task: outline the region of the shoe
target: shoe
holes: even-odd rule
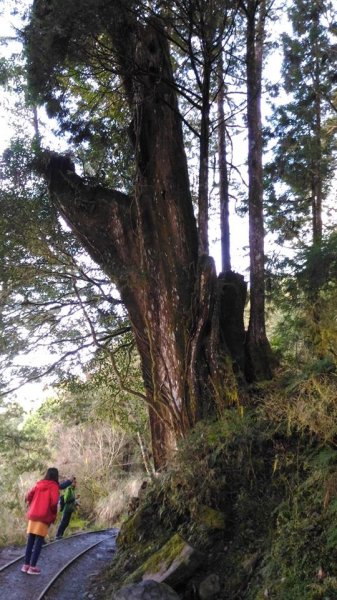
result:
[[[30,565],[28,564],[23,564],[21,568],[21,572],[26,573],[27,573],[30,567]]]
[[[28,574],[33,575],[40,575],[41,571],[41,569],[35,566],[30,566],[27,572]]]

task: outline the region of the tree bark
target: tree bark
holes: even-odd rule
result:
[[[315,106],[315,118],[313,126],[314,132],[314,154],[312,170],[312,230],[313,244],[321,245],[322,240],[322,230],[323,232],[322,215],[323,183],[322,170],[322,117],[321,113],[322,111],[321,104],[322,100],[321,83],[321,61],[320,52],[317,35],[313,35],[314,72],[313,77],[313,89],[315,96],[314,102]],[[313,24],[313,31],[318,31],[319,25],[319,11],[314,11]]]
[[[220,208],[221,251],[222,265],[222,271],[225,273],[231,271],[230,238],[229,215],[229,187],[227,163],[226,132],[224,109],[224,102],[225,98],[224,87],[223,62],[222,47],[219,52],[218,71],[219,88],[218,97],[218,145],[219,167],[219,186]]]
[[[261,103],[262,68],[264,35],[264,26],[266,11],[266,0],[247,0],[245,8],[247,23],[246,69],[247,75],[247,112],[248,140],[249,222],[250,266],[250,318],[247,339],[247,367],[246,372],[248,380],[263,380],[271,377],[271,349],[266,335],[265,320],[264,234],[263,201],[262,133]]]
[[[209,219],[208,215],[209,189],[208,183],[209,173],[209,153],[210,125],[209,121],[210,117],[210,74],[211,68],[209,58],[205,51],[204,62],[204,74],[202,84],[202,106],[201,115],[200,138],[199,167],[199,193],[198,204],[199,210],[198,214],[199,252],[200,255],[209,253],[208,230],[208,223]]]

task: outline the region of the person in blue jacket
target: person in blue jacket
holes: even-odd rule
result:
[[[60,490],[64,490],[65,489],[71,485],[74,479],[76,479],[75,476],[72,476],[71,479],[67,479],[59,483],[59,488]]]
[[[64,502],[62,510],[62,518],[57,531],[56,535],[56,539],[62,538],[64,533],[70,522],[73,513],[78,503],[76,496],[75,490],[77,484],[76,477],[73,477],[70,485],[67,487],[65,492],[63,496]]]
[[[59,490],[63,490],[70,486],[75,478],[75,476],[72,476],[71,478],[64,480],[61,482],[59,482]],[[47,543],[45,538],[43,538],[42,545],[46,545],[46,543]]]

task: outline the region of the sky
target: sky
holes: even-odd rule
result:
[[[8,99],[4,89],[0,86],[0,129],[1,133],[0,140],[0,151],[2,152],[8,143],[10,136],[11,132],[7,122],[7,116],[5,111],[8,104]],[[6,10],[5,13],[5,0],[0,0],[0,27],[1,37],[11,36],[12,30],[10,24],[9,16]],[[7,57],[10,54],[11,50],[1,45],[0,46],[0,59]]]

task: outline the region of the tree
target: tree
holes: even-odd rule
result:
[[[209,253],[208,229],[209,225],[209,172],[212,105],[219,92],[224,89],[222,80],[218,80],[217,66],[222,55],[223,48],[231,37],[237,8],[236,3],[219,0],[202,0],[198,2],[191,0],[183,0],[183,2],[176,2],[172,12],[172,21],[178,21],[174,28],[179,34],[184,53],[188,60],[188,65],[195,78],[194,100],[193,105],[199,109],[199,125],[198,129],[199,147],[198,209],[198,243],[200,255]],[[176,8],[180,9],[178,19],[175,18]]]
[[[337,51],[334,24],[336,14],[331,4],[304,0],[296,0],[288,11],[293,30],[292,35],[283,34],[283,64],[284,90],[290,97],[290,101],[279,107],[273,118],[275,140],[277,140],[273,161],[268,168],[271,180],[269,204],[270,225],[278,228],[280,238],[293,241],[300,251],[297,257],[295,273],[302,284],[303,299],[306,306],[306,315],[310,313],[311,327],[316,332],[311,337],[318,353],[325,347],[325,327],[320,321],[326,311],[324,297],[320,290],[320,276],[317,270],[310,267],[310,255],[319,256],[323,253],[323,218],[326,209],[336,162],[335,143],[332,130],[328,125],[335,112],[334,100]],[[303,248],[306,244],[313,247],[306,252],[309,262],[307,268],[301,270]],[[311,278],[304,284],[303,274]]]
[[[218,61],[218,68],[219,86],[217,107],[218,119],[218,145],[219,167],[219,183],[220,215],[221,245],[222,271],[226,272],[231,271],[230,238],[229,211],[229,183],[227,159],[227,140],[225,118],[224,108],[225,98],[225,91],[223,54],[222,49],[220,49]]]
[[[162,1],[160,5],[165,7],[165,23],[173,42],[173,55],[178,66],[175,72],[175,83],[179,96],[181,113],[187,113],[184,118],[185,132],[190,134],[198,147],[198,182],[196,195],[198,204],[198,245],[200,254],[209,254],[209,218],[211,201],[210,196],[210,164],[218,153],[219,173],[219,199],[221,219],[221,237],[224,246],[224,239],[227,247],[226,252],[229,257],[229,225],[228,210],[229,186],[227,170],[226,147],[227,140],[225,134],[226,125],[224,108],[225,103],[229,104],[228,80],[234,87],[235,73],[234,34],[238,8],[237,3],[226,0],[203,0],[199,2],[192,0],[176,0],[174,4]],[[217,148],[212,139],[215,134],[221,137]],[[230,271],[230,261],[223,265],[223,271]],[[230,120],[231,113],[226,118]]]
[[[84,72],[94,80],[101,72],[100,85],[107,87],[103,102],[116,93],[115,82],[123,83],[124,97],[130,116],[130,134],[135,176],[132,193],[121,192],[102,185],[91,185],[77,174],[70,159],[46,151],[40,158],[39,167],[47,179],[51,199],[91,256],[115,282],[129,314],[141,360],[146,397],[149,408],[155,466],[163,467],[176,443],[202,416],[219,411],[236,398],[236,387],[226,344],[219,328],[219,299],[213,260],[206,256],[198,257],[198,238],[191,200],[181,124],[167,41],[159,18],[142,19],[141,5],[133,1],[104,3],[82,1],[80,15],[74,2],[60,2],[47,5],[37,0],[34,5],[30,24],[26,31],[26,38],[31,84],[49,106],[59,104],[66,89]]]
[[[248,358],[247,373],[250,380],[271,378],[271,349],[266,335],[265,318],[265,277],[263,191],[262,140],[261,100],[262,80],[263,55],[265,36],[265,22],[270,6],[267,0],[247,0],[240,3],[246,22],[246,63],[247,85],[247,116],[248,138],[248,167],[249,189],[248,193],[249,221],[250,273],[250,315],[247,339],[247,354]]]
[[[336,277],[337,271],[336,250],[337,236],[335,231],[327,235],[323,235],[320,245],[311,245],[296,252],[294,259],[287,261],[287,272],[283,272],[278,281],[274,282],[273,297],[274,319],[272,340],[285,361],[293,364],[297,371],[301,366],[308,365],[327,372],[331,371],[335,372],[337,359],[336,346],[337,332],[336,321],[334,317],[336,311],[337,295]],[[317,310],[319,306],[319,319],[317,319]]]
[[[132,346],[127,339],[130,326],[115,287],[97,265],[91,261],[70,230],[66,227],[49,201],[45,184],[32,170],[35,152],[44,135],[44,124],[35,106],[26,106],[27,86],[22,56],[16,55],[1,64],[1,77],[11,104],[7,117],[14,132],[11,142],[3,154],[0,166],[0,251],[1,255],[0,278],[1,293],[0,298],[1,339],[0,346],[1,381],[1,396],[17,391],[23,383],[34,381],[48,375],[48,383],[66,379],[83,370],[83,366],[97,353],[101,355],[118,352],[118,344],[125,348]],[[91,123],[90,165],[87,159],[88,151],[85,145],[85,133],[82,128],[83,114],[77,116],[76,143],[83,139],[77,154],[87,181],[91,181],[93,176],[99,181],[112,174],[109,164],[116,168],[115,184],[122,185],[128,172],[127,157],[122,153],[109,162],[111,148],[104,147],[105,130],[98,112]],[[115,102],[114,114],[119,116],[112,134],[114,143],[120,140],[123,117],[119,104]],[[82,92],[90,96],[89,87]],[[105,173],[101,166],[105,160]]]
[[[80,365],[98,351],[103,352],[116,345],[115,340],[128,333],[130,327],[115,288],[99,268],[90,261],[71,232],[67,231],[49,202],[43,182],[31,173],[32,149],[28,138],[15,138],[5,152],[1,167],[0,234],[2,259],[0,268],[1,288],[0,314],[1,318],[1,392],[6,393],[19,387],[22,380],[31,381],[54,371],[60,377],[66,378],[71,370],[78,370]],[[34,355],[39,357],[40,365],[31,359]],[[21,358],[23,354],[28,354],[27,360]]]
[[[331,3],[311,2],[304,0],[296,0],[288,11],[293,29],[293,35],[283,34],[283,49],[284,53],[283,70],[284,91],[290,96],[290,101],[280,106],[272,120],[276,142],[273,161],[269,168],[273,185],[270,197],[270,206],[271,224],[277,227],[286,239],[293,239],[299,236],[302,242],[306,240],[303,231],[309,232],[313,244],[321,244],[323,230],[322,215],[334,172],[335,160],[335,152],[332,128],[326,126],[330,118],[334,117],[336,110],[334,100],[337,51],[335,38],[334,13]],[[275,199],[278,205],[275,210]]]
[[[174,81],[178,92],[181,111],[184,115],[184,136],[197,143],[199,160],[198,167],[197,209],[198,219],[198,248],[199,256],[208,252],[209,246],[208,234],[210,209],[212,205],[210,180],[211,176],[210,163],[218,164],[218,191],[215,202],[220,214],[220,230],[222,261],[222,272],[218,279],[218,285],[221,296],[221,327],[234,364],[235,373],[243,380],[246,365],[244,346],[245,336],[243,314],[247,293],[247,287],[243,277],[231,271],[229,203],[232,165],[228,165],[227,150],[230,140],[228,122],[233,128],[235,121],[235,112],[241,110],[234,99],[243,79],[240,57],[242,50],[242,35],[239,44],[236,26],[238,19],[238,3],[224,0],[217,0],[197,2],[193,0],[177,0],[174,4],[165,2],[165,22],[175,43],[174,50],[175,61],[178,65]],[[217,136],[217,143],[213,142]]]
[[[0,400],[0,474],[1,498],[3,510],[3,514],[7,517],[10,523],[13,517],[18,511],[21,516],[20,477],[27,472],[45,468],[45,463],[50,455],[48,448],[46,446],[46,439],[43,431],[26,427],[24,420],[25,415],[22,407],[15,403],[5,403]],[[7,514],[9,509],[10,515]]]

